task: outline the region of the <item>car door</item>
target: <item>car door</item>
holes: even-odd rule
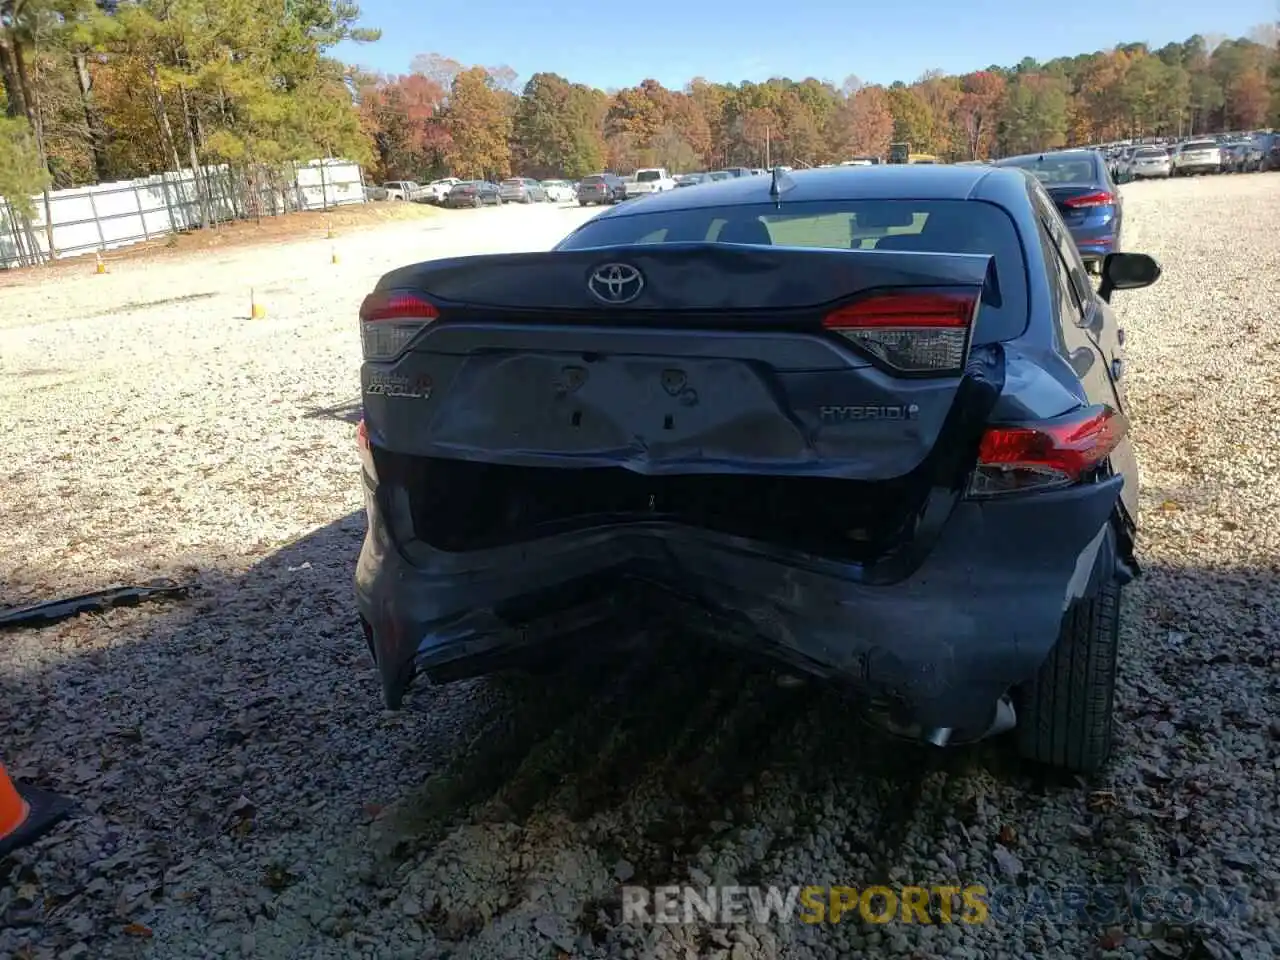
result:
[[[1123,346],[1124,334],[1111,307],[1099,297],[1090,280],[1083,262],[1064,224],[1046,193],[1036,184],[1033,202],[1043,230],[1042,239],[1047,249],[1048,270],[1058,292],[1059,323],[1069,362],[1084,386],[1088,402],[1106,404],[1123,413],[1128,413]],[[1127,477],[1137,478],[1137,464],[1132,442],[1127,439],[1116,448],[1113,458],[1117,471]],[[1130,519],[1137,516],[1138,494],[1136,481],[1126,483],[1122,493],[1123,506]]]

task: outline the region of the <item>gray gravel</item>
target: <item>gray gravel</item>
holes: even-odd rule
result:
[[[174,260],[119,263],[108,276],[3,281],[0,291],[0,399],[9,457],[0,488],[0,601],[13,603],[138,577],[179,576],[199,586],[191,601],[107,613],[8,636],[0,650],[0,754],[13,776],[75,797],[80,811],[45,840],[0,862],[0,957],[536,959],[557,956],[746,960],[854,957],[1271,957],[1280,951],[1280,669],[1280,399],[1280,173],[1127,185],[1128,247],[1156,254],[1166,271],[1157,287],[1116,297],[1128,335],[1132,400],[1144,480],[1141,554],[1149,575],[1128,592],[1119,756],[1103,783],[1046,782],[1013,763],[999,744],[944,754],[907,750],[864,733],[829,691],[779,689],[755,669],[663,636],[604,674],[586,664],[542,679],[494,680],[416,691],[405,713],[384,714],[351,610],[350,575],[361,532],[353,431],[358,355],[354,309],[376,275],[411,258],[547,245],[590,212],[538,207],[440,214],[438,229],[403,224],[339,238],[340,265],[315,241]],[[647,884],[1026,884],[1198,884],[1247,887],[1252,913],[1234,920],[1115,928],[1069,920],[964,925],[645,927],[618,922],[619,881]],[[267,320],[247,320],[250,284],[268,310]]]

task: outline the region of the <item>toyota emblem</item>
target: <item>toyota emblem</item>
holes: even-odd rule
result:
[[[609,263],[596,268],[588,280],[588,289],[600,302],[617,305],[628,303],[636,299],[641,293],[644,287],[644,278],[638,269],[627,264],[617,263]]]

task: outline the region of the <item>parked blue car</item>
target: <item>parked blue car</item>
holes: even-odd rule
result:
[[[1095,273],[1106,255],[1120,250],[1123,215],[1122,199],[1102,154],[1094,149],[1077,149],[1009,157],[996,161],[997,166],[1015,166],[1028,169],[1039,179],[1058,209],[1087,267]]]

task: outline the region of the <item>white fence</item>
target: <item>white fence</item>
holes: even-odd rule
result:
[[[223,165],[202,168],[198,176],[191,168],[132,180],[49,192],[48,219],[52,226],[52,257],[57,258],[113,249],[200,227],[206,215],[212,224],[305,210],[322,210],[366,201],[363,178],[358,165],[342,159],[326,159],[275,167],[233,168]],[[0,197],[0,267],[4,268],[48,260],[51,255],[43,194],[32,198],[36,213],[28,225]]]

